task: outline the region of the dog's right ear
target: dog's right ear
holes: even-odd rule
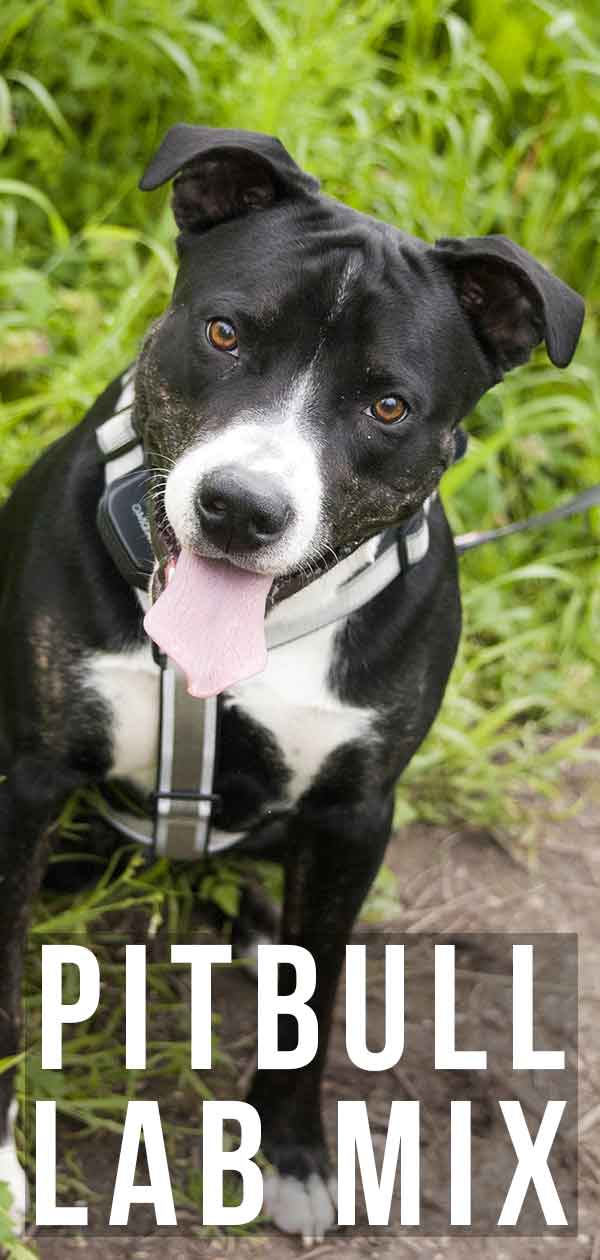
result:
[[[239,216],[251,210],[268,208],[280,199],[315,193],[319,186],[315,179],[301,170],[277,139],[260,133],[177,124],[170,129],[139,183],[141,190],[153,190],[177,175],[173,192],[173,213],[180,231],[200,232],[216,224]]]

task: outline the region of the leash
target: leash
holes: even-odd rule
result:
[[[556,508],[495,529],[484,531],[472,531],[455,537],[456,551],[461,554],[491,542],[498,541],[510,536],[549,525],[572,516],[583,513],[596,506],[600,506],[600,482],[581,492]]]
[[[149,848],[152,854],[178,860],[196,860],[237,845],[239,836],[211,836],[212,811],[219,798],[213,790],[218,748],[220,696],[201,700],[189,696],[183,676],[174,662],[154,651],[159,668],[159,716],[156,781],[148,802],[150,812],[121,809],[105,798],[99,810],[124,837]],[[365,605],[397,578],[419,564],[430,550],[428,516],[433,496],[412,519],[363,544],[310,584],[313,594],[321,587],[324,598],[307,611],[298,607],[299,592],[276,606],[266,620],[265,633],[269,652],[337,623]],[[146,505],[150,471],[144,467],[143,447],[133,422],[135,363],[121,376],[121,392],[114,413],[95,431],[105,474],[105,488],[98,507],[97,528],[122,577],[134,588],[143,612],[150,606],[148,590],[155,564]],[[454,537],[458,554],[506,537],[549,524],[600,505],[600,483],[552,510],[493,530],[470,532]],[[457,429],[455,459],[461,458],[466,448],[466,434]],[[331,591],[331,576],[335,571],[337,586]]]

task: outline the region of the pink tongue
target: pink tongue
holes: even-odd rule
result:
[[[199,698],[215,695],[232,685],[255,675],[265,668],[267,658],[264,625],[266,600],[273,578],[240,569],[226,562],[204,559],[184,548],[177,561],[174,574],[163,592],[146,614],[144,625],[149,636],[183,671],[187,679],[189,694]]]

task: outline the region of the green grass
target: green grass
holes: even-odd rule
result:
[[[502,231],[513,237],[585,295],[589,318],[573,367],[559,374],[541,353],[484,399],[470,422],[471,454],[445,477],[444,497],[456,531],[491,526],[546,509],[600,477],[600,366],[596,346],[600,277],[600,13],[594,0],[568,6],[537,0],[305,0],[196,3],[190,0],[4,0],[1,50],[0,303],[0,495],[48,442],[74,423],[119,368],[131,360],[146,324],[167,303],[174,273],[173,232],[166,194],[142,195],[136,187],[141,170],[166,128],[177,119],[275,132],[331,194],[432,240],[438,236]],[[469,822],[534,844],[561,798],[556,794],[565,761],[584,754],[599,728],[600,588],[600,513],[596,513],[474,553],[461,562],[466,624],[460,658],[435,730],[412,765],[399,796],[398,817]],[[63,931],[95,930],[96,912],[127,900],[173,924],[197,896],[197,875],[160,869],[103,886],[99,904],[85,896],[70,902]],[[41,930],[66,907],[53,898],[40,911]],[[93,1054],[105,1050],[99,1030]]]

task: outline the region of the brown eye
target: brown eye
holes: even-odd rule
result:
[[[233,354],[238,350],[238,340],[235,328],[232,323],[223,319],[217,318],[209,321],[206,327],[206,335],[211,345],[216,349]]]
[[[409,412],[409,408],[404,399],[397,396],[387,396],[374,403],[370,409],[370,413],[380,421],[386,424],[392,424],[406,418]]]

